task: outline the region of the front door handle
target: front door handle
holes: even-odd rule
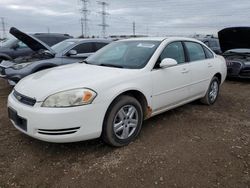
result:
[[[208,66],[209,68],[212,67],[214,66],[210,63],[208,63]]]

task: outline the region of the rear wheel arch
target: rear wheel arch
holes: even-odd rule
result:
[[[221,85],[222,77],[221,73],[217,73],[213,76],[216,77],[217,77],[219,81],[219,85],[220,83]]]

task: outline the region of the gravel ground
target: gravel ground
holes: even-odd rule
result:
[[[144,122],[143,128],[139,138],[128,146],[123,148],[112,148],[102,143],[99,139],[85,142],[66,144],[52,144],[36,140],[24,135],[15,129],[8,120],[6,106],[7,96],[12,89],[0,79],[0,187],[104,187],[190,187],[204,188],[208,187],[245,188],[250,188],[250,149],[249,145],[250,139],[250,81],[228,81],[223,85],[219,99],[215,105],[209,107],[196,102],[178,108],[152,118]]]

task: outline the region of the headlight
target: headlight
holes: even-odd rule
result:
[[[94,100],[97,95],[93,90],[87,89],[73,89],[75,90],[70,90],[57,93],[50,96],[43,102],[42,107],[53,107],[57,108],[70,107],[85,105],[89,104]]]
[[[31,62],[27,63],[23,63],[17,64],[13,66],[11,66],[15,69],[21,69],[31,64]]]
[[[250,65],[250,62],[244,62],[245,65]]]

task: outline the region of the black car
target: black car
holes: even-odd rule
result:
[[[24,33],[19,33],[19,37],[22,38],[23,42],[25,43],[33,49],[36,48],[36,50],[40,52],[38,56],[34,56],[26,57],[18,59],[18,58],[13,61],[4,61],[0,63],[0,77],[7,79],[10,85],[14,85],[21,79],[31,74],[42,70],[59,66],[78,62],[82,61],[95,52],[105,46],[111,42],[110,40],[102,39],[68,39],[61,42],[51,47],[47,45],[36,39],[35,39]]]
[[[11,28],[10,30],[10,34],[11,34],[16,38],[12,38],[5,41],[0,44],[0,62],[3,60],[12,60],[19,57],[28,56],[34,53],[34,49],[29,48],[26,44],[22,42],[22,37],[21,40],[17,39],[21,36],[19,35],[20,31],[15,28]],[[38,39],[43,42],[49,46],[52,46],[66,39],[73,38],[73,37],[67,34],[51,33],[36,33],[29,36],[31,36]]]
[[[250,27],[234,27],[230,28],[226,28],[222,30],[218,33],[221,49],[226,60],[228,71],[227,76],[230,77],[246,78],[250,78]]]
[[[221,54],[222,53],[221,50],[220,46],[219,41],[217,38],[211,37],[205,37],[198,40],[202,41],[204,43],[217,54]]]

